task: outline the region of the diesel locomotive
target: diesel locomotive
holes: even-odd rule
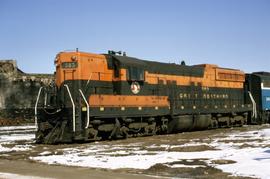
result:
[[[258,123],[258,114],[266,116],[262,122],[269,120],[269,114],[258,110],[258,105],[266,106],[269,110],[269,91],[262,93],[268,95],[267,102],[262,100],[262,104],[256,103],[261,96],[252,94],[256,89],[259,94],[256,84],[250,83],[257,80],[254,76],[263,78],[263,74],[252,74],[246,78],[244,72],[239,70],[219,67],[215,65],[206,64],[190,66],[184,64],[164,63],[143,60],[118,54],[112,50],[107,54],[95,54],[76,51],[72,52],[62,52],[57,55],[54,62],[56,67],[55,78],[55,83],[48,86],[41,87],[38,93],[35,106],[36,142],[49,144],[93,141],[107,139],[113,139],[161,134],[175,133],[183,131],[200,130],[220,127],[239,126],[249,123]],[[269,81],[263,87],[269,89]],[[262,82],[258,79],[257,83],[261,86]]]

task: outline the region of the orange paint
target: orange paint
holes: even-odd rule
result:
[[[90,106],[95,107],[139,107],[137,106],[144,107],[169,107],[169,103],[168,98],[167,96],[138,96],[118,95],[91,95],[89,98],[89,102]]]

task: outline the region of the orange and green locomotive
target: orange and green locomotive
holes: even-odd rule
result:
[[[239,126],[250,122],[253,108],[251,100],[245,89],[245,73],[239,70],[229,69],[207,64],[190,66],[183,64],[176,64],[148,61],[122,55],[118,55],[113,50],[106,54],[95,54],[76,51],[72,52],[60,52],[55,59],[56,70],[55,75],[55,84],[40,88],[35,108],[37,129],[36,140],[40,143],[62,143],[92,141],[104,139],[112,139],[160,134],[177,133],[177,132],[231,126]]]

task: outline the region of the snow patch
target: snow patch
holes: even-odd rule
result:
[[[38,155],[43,156],[48,155],[52,153],[48,151],[45,151],[41,153]]]
[[[26,175],[22,175],[10,173],[4,173],[0,172],[0,178],[9,179],[15,179],[13,178],[20,179],[51,179],[53,178],[48,178],[33,176]]]
[[[190,161],[199,159],[209,165],[221,169],[225,172],[233,173],[231,175],[236,175],[265,178],[270,178],[270,170],[267,169],[270,164],[270,149],[264,148],[264,146],[270,143],[270,129],[264,129],[259,131],[237,132],[220,137],[213,138],[208,140],[209,143],[194,140],[188,143],[181,145],[169,145],[165,144],[159,145],[154,144],[147,146],[142,142],[132,146],[128,144],[124,145],[104,145],[97,143],[86,145],[81,147],[61,149],[60,155],[52,155],[31,157],[31,159],[51,164],[60,164],[72,166],[78,166],[96,168],[118,169],[122,168],[143,169],[147,169],[156,164],[160,163],[164,164],[182,160]],[[178,152],[167,150],[163,151],[149,150],[146,149],[160,148],[171,149],[169,148],[196,146],[200,146],[201,145],[205,145],[217,149],[197,152]],[[194,168],[201,167],[206,167],[203,165],[192,165],[176,164],[169,167],[190,167]],[[237,163],[227,164],[214,164],[213,160],[227,160],[234,161]],[[251,147],[240,148],[244,144],[251,145]],[[243,143],[238,141],[236,140],[243,140]]]
[[[214,166],[226,172],[227,172],[231,173],[236,176],[238,175],[242,175],[246,176],[264,178],[269,178],[270,176],[269,165],[270,167],[270,149],[264,148],[246,148],[248,149],[235,150],[234,153],[230,153],[230,155],[227,155],[224,159],[228,160],[232,160],[236,162],[237,163],[230,164],[220,165]]]
[[[18,151],[25,151],[30,150],[33,146],[29,144],[30,142],[34,140],[34,126],[27,125],[29,126],[10,126],[0,127],[1,132],[0,133],[0,151],[1,155],[3,153]],[[25,144],[18,144],[19,141],[25,141]]]
[[[0,129],[2,131],[9,131],[20,130],[24,130],[29,129],[34,130],[35,128],[35,126],[33,125],[27,125],[23,126],[1,126]]]
[[[175,164],[173,165],[168,165],[169,167],[174,168],[195,168],[202,167],[203,168],[207,166],[201,165],[189,165],[179,164]]]
[[[35,137],[34,134],[11,134],[7,135],[0,135],[0,142],[9,142],[11,143],[15,141],[22,141],[26,140],[24,141],[34,140]]]

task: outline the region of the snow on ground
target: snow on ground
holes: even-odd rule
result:
[[[0,127],[0,131],[5,131],[3,130],[7,131],[20,130],[32,129],[33,131],[35,128],[35,126],[33,125],[23,125],[21,126],[2,126]]]
[[[270,167],[270,149],[264,148],[246,148],[248,149],[234,150],[228,153],[225,157],[225,159],[230,160],[236,161],[236,163],[225,165],[217,165],[216,168],[222,169],[222,170],[233,174],[234,175],[241,175],[257,177],[264,178],[269,178],[270,176],[269,165]]]
[[[0,172],[0,178],[9,179],[15,179],[13,178],[20,179],[50,179],[48,178],[34,176],[32,176],[26,175],[28,176],[24,175],[21,175],[9,173],[4,173]]]
[[[10,126],[0,127],[0,154],[2,153],[18,151],[23,151],[30,150],[32,147],[33,146],[28,143],[31,141],[33,141],[34,137],[34,129],[35,129],[33,125],[28,125],[26,126]],[[16,143],[19,141],[25,141],[25,143],[21,144]]]
[[[184,160],[195,160],[193,159],[204,161],[208,165],[236,175],[266,178],[270,178],[270,170],[268,169],[270,165],[270,129],[264,129],[259,131],[237,132],[230,134],[224,134],[224,136],[217,136],[208,141],[198,142],[193,140],[192,142],[182,145],[168,145],[164,144],[159,146],[155,145],[145,146],[142,149],[143,142],[130,145],[120,145],[114,144],[110,145],[106,145],[99,143],[94,143],[80,147],[60,149],[51,155],[42,153],[38,156],[30,158],[32,159],[50,164],[60,164],[74,166],[78,166],[98,168],[118,169],[123,168],[146,169],[156,164],[161,163],[167,165],[172,162]],[[170,151],[169,149],[172,149],[182,147],[198,146],[201,145],[208,145],[216,150],[209,150],[192,152]],[[171,168],[180,167],[206,167],[203,165],[195,165],[173,164]],[[216,160],[222,160],[235,161],[235,163],[221,164],[216,164]],[[153,150],[149,150],[157,147],[162,147],[168,149],[164,151]]]
[[[194,138],[188,142],[182,142],[186,140],[180,138],[175,142],[171,143],[165,140],[160,140],[160,144],[154,143],[146,143],[142,138],[142,142],[128,144],[128,143],[119,144],[119,142],[100,142],[78,145],[63,145],[59,147],[55,146],[52,151],[51,146],[44,146],[38,155],[31,156],[30,159],[50,164],[59,164],[73,166],[79,166],[97,168],[118,169],[122,168],[147,169],[156,164],[160,163],[172,168],[180,168],[185,167],[194,168],[211,166],[232,174],[238,176],[246,176],[264,178],[270,178],[270,171],[267,166],[270,166],[270,128],[255,131],[224,133],[220,133],[210,138],[198,139]],[[10,127],[0,127],[0,155],[6,155],[7,152],[11,156],[13,152],[22,151],[29,151],[34,149],[33,143],[34,139],[34,126],[12,126]],[[186,150],[178,150],[184,148],[188,149],[201,146],[207,146],[200,151]],[[0,173],[0,177],[8,178],[8,174]],[[200,161],[198,164],[194,161]],[[10,178],[14,178],[12,175]]]

